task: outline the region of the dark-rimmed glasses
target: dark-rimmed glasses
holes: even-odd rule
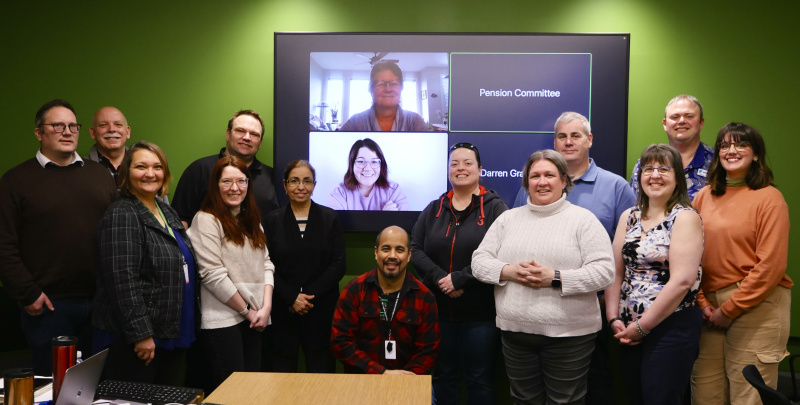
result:
[[[81,128],[81,124],[74,123],[68,124],[60,123],[57,123],[53,124],[42,124],[51,126],[56,133],[62,133],[65,131],[66,127],[70,127],[69,128],[72,133],[77,133],[79,132]]]
[[[376,88],[385,88],[387,87],[391,89],[395,89],[399,87],[400,87],[400,82],[395,80],[391,81],[380,81],[375,83],[374,86]]]
[[[304,187],[308,188],[314,186],[317,182],[309,178],[305,178],[301,179],[296,177],[294,177],[285,181],[288,186],[293,188],[298,186],[302,183]]]
[[[741,151],[751,146],[750,142],[746,141],[740,141],[734,142],[722,141],[719,146],[721,151],[728,151],[732,145],[736,151]]]

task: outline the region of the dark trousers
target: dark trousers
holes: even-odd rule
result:
[[[602,329],[598,331],[595,343],[595,349],[593,352],[589,371],[586,400],[586,405],[614,405],[618,404],[614,387],[614,374],[611,369],[609,345],[611,341],[617,342],[613,337],[610,327],[607,323],[605,315],[605,307],[601,300],[601,309]]]
[[[512,397],[517,404],[583,404],[585,399],[588,371],[594,346],[596,333],[574,337],[550,337],[519,332],[502,331],[502,345]]]
[[[643,404],[652,405],[665,404],[673,405],[685,403],[686,391],[689,386],[692,369],[699,352],[699,339],[702,327],[702,319],[701,310],[695,306],[673,313],[652,330],[650,334],[637,346],[620,346],[620,352],[626,391],[630,405]]]
[[[185,359],[185,349],[179,349],[167,350],[156,348],[153,360],[146,366],[144,360],[139,359],[134,350],[134,344],[127,344],[121,336],[108,346],[109,350],[103,372],[103,379],[119,380],[177,386],[182,385]]]
[[[316,297],[315,307],[306,315],[297,315],[286,312],[278,314],[281,309],[273,309],[273,324],[267,327],[271,329],[271,341],[270,356],[272,360],[271,372],[297,372],[300,347],[302,348],[307,372],[314,373],[334,373],[336,364],[330,349],[332,319],[337,297],[334,293],[333,299],[326,297]],[[329,298],[324,301],[320,298]]]
[[[62,336],[73,336],[78,338],[78,348],[84,358],[88,358],[92,351],[91,299],[69,299],[51,300],[54,310],[50,311],[45,306],[42,314],[35,316],[30,315],[21,308],[21,326],[32,355],[33,368],[36,375],[52,376],[52,348],[51,341],[53,337]]]
[[[499,347],[499,330],[495,325],[495,321],[481,322],[451,322],[440,319],[441,339],[435,369],[433,375],[433,387],[438,405],[462,404],[459,398],[460,390],[459,383],[463,375],[467,385],[467,404],[483,404],[490,405],[495,403],[493,385],[495,357]]]
[[[208,394],[212,392],[226,379],[234,372],[238,371],[257,372],[261,369],[261,334],[255,330],[249,327],[250,321],[244,321],[236,325],[228,327],[213,329],[202,329],[200,335],[200,340],[206,362],[206,381],[203,389]]]

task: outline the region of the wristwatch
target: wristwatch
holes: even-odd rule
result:
[[[245,316],[249,313],[251,307],[250,307],[249,303],[246,303],[246,305],[245,309],[240,312],[239,311],[240,315]]]
[[[554,270],[554,276],[551,285],[554,288],[560,288],[562,284],[561,280],[560,271],[558,270]]]

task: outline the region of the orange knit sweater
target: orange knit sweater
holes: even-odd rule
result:
[[[789,231],[789,209],[780,191],[771,186],[756,190],[746,187],[728,187],[725,194],[717,197],[711,194],[710,187],[706,186],[696,195],[693,204],[702,218],[705,232],[705,248],[702,260],[702,271],[701,290],[697,297],[700,308],[710,305],[703,293],[716,291],[736,283],[741,283],[729,300],[720,305],[724,315],[734,319],[745,311],[761,303],[777,285],[787,288],[792,287],[793,283],[786,273]]]

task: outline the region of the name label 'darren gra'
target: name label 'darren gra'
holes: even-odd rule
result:
[[[523,171],[514,169],[508,170],[491,170],[481,169],[481,177],[489,177],[493,178],[502,177],[517,177],[521,178],[523,175]]]

